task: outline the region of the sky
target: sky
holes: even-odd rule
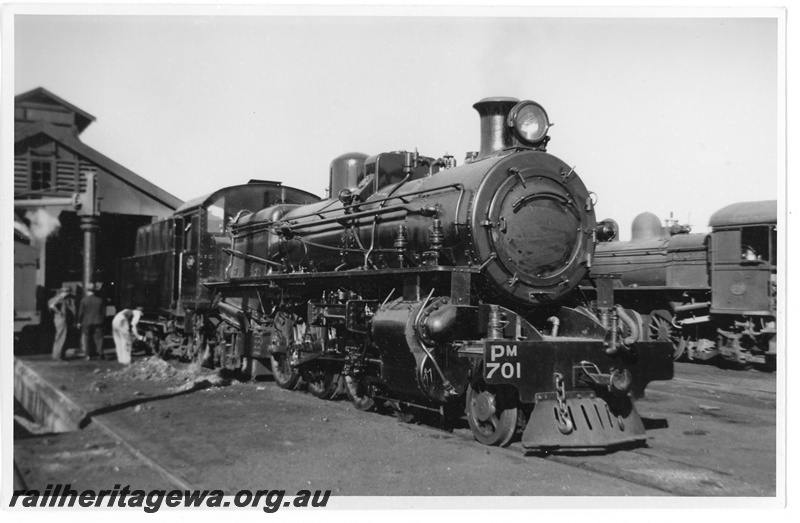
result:
[[[479,119],[471,105],[487,96],[509,96],[537,101],[545,107],[553,123],[548,151],[570,164],[598,197],[597,219],[615,218],[626,240],[634,217],[645,210],[691,224],[697,232],[705,231],[710,215],[729,203],[777,198],[784,191],[779,150],[784,118],[780,111],[779,11],[757,11],[761,16],[730,17],[730,11],[681,11],[682,16],[624,18],[625,12],[568,10],[482,10],[407,11],[415,16],[381,16],[381,10],[351,10],[349,16],[321,16],[299,9],[300,16],[271,16],[265,10],[223,10],[227,17],[175,8],[176,16],[93,15],[82,9],[70,15],[15,15],[13,45],[13,95],[41,86],[98,118],[81,136],[82,141],[183,200],[255,178],[277,180],[324,196],[330,161],[341,153],[415,150],[426,156],[454,155],[461,165],[467,151],[479,150]]]

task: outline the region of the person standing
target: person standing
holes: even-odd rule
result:
[[[85,291],[85,294],[80,303],[78,313],[78,326],[81,330],[83,351],[84,355],[87,359],[104,359],[103,350],[103,326],[105,310],[104,300],[95,294],[95,290],[94,286],[90,284]]]
[[[48,309],[52,311],[55,330],[55,334],[52,349],[52,357],[56,360],[61,360],[65,359],[66,347],[66,343],[70,329],[75,319],[75,304],[74,297],[69,287],[62,287],[58,293],[48,301]]]

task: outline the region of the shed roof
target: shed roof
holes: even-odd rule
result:
[[[777,223],[777,200],[765,200],[767,201],[743,202],[735,203],[722,208],[713,214],[709,221],[709,226],[714,227],[737,226],[756,224],[773,223]]]
[[[61,98],[41,86],[37,88],[15,96],[15,105],[28,101],[40,103],[55,103],[73,112],[77,115],[76,122],[78,128],[78,132],[82,132],[89,125],[97,119],[94,116]]]
[[[21,128],[15,132],[15,144],[41,134],[45,135],[57,142],[61,145],[102,168],[118,179],[131,186],[162,204],[172,209],[177,209],[183,202],[178,198],[95,150],[82,142],[67,129],[52,124],[48,122],[37,122]]]

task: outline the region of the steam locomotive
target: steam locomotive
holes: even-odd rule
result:
[[[330,199],[319,200],[281,186],[264,187],[264,205],[230,198],[224,213],[210,210],[211,197],[197,203],[198,219],[187,219],[188,208],[176,212],[175,225],[153,224],[143,235],[160,227],[176,232],[163,266],[178,271],[171,285],[157,282],[152,270],[149,285],[172,292],[169,306],[145,315],[153,350],[212,360],[235,371],[268,364],[278,386],[293,390],[305,381],[310,393],[326,400],[343,392],[357,409],[425,409],[447,418],[464,414],[477,441],[489,445],[507,445],[521,427],[521,444],[530,450],[597,450],[645,442],[644,426],[632,403],[650,381],[672,379],[672,347],[667,341],[645,341],[631,334],[630,314],[615,302],[613,277],[591,278],[595,300],[587,302],[576,288],[588,275],[597,241],[609,234],[609,223],[596,223],[593,197],[572,167],[546,152],[550,124],[544,108],[533,101],[489,97],[474,105],[481,118],[481,147],[459,167],[452,156],[434,158],[407,151],[341,155],[330,164]],[[128,259],[130,278],[135,281],[151,256]],[[190,232],[207,231],[207,238],[191,250]]]
[[[767,371],[775,368],[776,338],[777,201],[731,203],[710,217],[711,234],[689,234],[690,228],[672,221],[662,228],[659,218],[651,213],[642,213],[633,220],[631,241],[611,241],[598,244],[591,273],[594,278],[617,273],[615,296],[620,304],[635,311],[640,322],[642,339],[668,340],[673,344],[675,360],[682,357],[697,361],[716,359],[739,366],[755,365]]]

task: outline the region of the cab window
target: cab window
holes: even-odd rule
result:
[[[771,240],[770,227],[766,226],[755,226],[751,227],[743,227],[741,233],[741,258],[745,261],[769,261],[771,256],[771,251],[770,246]]]
[[[223,195],[207,208],[207,232],[212,235],[217,235],[225,232],[226,219],[225,208],[225,198]]]
[[[188,220],[184,228],[184,249],[187,251],[194,251],[198,249],[198,237],[200,228],[199,227],[200,218],[199,213],[196,213],[191,216],[191,221]]]
[[[777,227],[773,226],[772,225],[770,233],[770,261],[773,265],[777,266],[778,254],[778,242]]]

